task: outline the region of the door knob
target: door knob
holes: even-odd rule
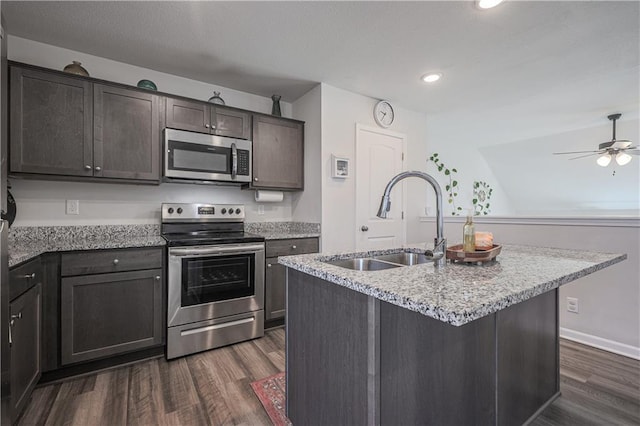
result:
[[[99,172],[101,171],[101,167],[100,166],[96,166],[95,169],[95,171]]]
[[[85,165],[85,169],[87,170],[91,170],[92,168],[93,167],[89,165]]]
[[[368,226],[364,225],[361,227],[361,231],[363,232],[367,232],[369,230]]]

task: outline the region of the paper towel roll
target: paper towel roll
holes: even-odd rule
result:
[[[255,202],[282,202],[285,194],[281,191],[275,191],[255,190]]]

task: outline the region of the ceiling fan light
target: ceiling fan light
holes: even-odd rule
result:
[[[602,167],[607,167],[611,161],[612,158],[610,154],[604,154],[597,159],[597,164]]]
[[[622,166],[627,164],[632,160],[632,156],[628,154],[623,152],[619,152],[616,156],[616,161],[618,165]]]

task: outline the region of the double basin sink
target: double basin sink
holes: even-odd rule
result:
[[[326,261],[326,263],[353,270],[364,271],[376,271],[390,269],[404,266],[408,266],[432,262],[434,261],[423,254],[417,253],[401,252],[393,254],[380,255],[364,258],[343,259],[339,260]]]

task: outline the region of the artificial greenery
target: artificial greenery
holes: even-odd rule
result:
[[[443,172],[445,176],[447,176],[449,180],[448,184],[445,185],[445,190],[447,194],[448,198],[448,203],[452,205],[452,215],[459,216],[461,211],[462,211],[462,207],[456,206],[455,200],[458,195],[458,182],[455,178],[456,172],[457,174],[457,169],[453,168],[449,169],[443,164],[439,158],[438,153],[433,153],[429,158],[429,160],[434,162],[439,172]]]
[[[473,197],[472,201],[474,208],[474,215],[488,215],[490,212],[490,205],[489,201],[493,190],[489,184],[483,181],[474,181],[473,186]]]
[[[456,205],[456,198],[458,195],[459,185],[456,179],[457,169],[454,168],[448,169],[440,159],[438,153],[433,153],[429,158],[436,166],[439,172],[442,172],[449,180],[445,187],[448,203],[452,205],[452,216],[460,216],[463,208]],[[473,181],[473,196],[472,200],[473,206],[473,211],[475,216],[482,215],[488,215],[490,212],[490,200],[493,190],[489,184],[483,181]]]

